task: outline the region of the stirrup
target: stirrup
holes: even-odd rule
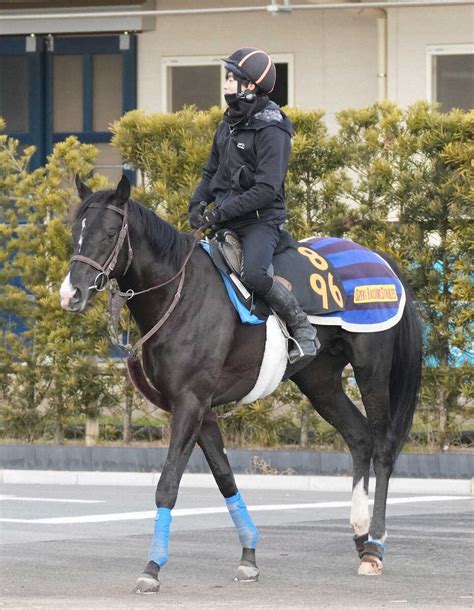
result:
[[[293,364],[302,360],[307,359],[311,359],[315,357],[320,349],[321,345],[317,336],[317,334],[314,341],[316,352],[314,355],[305,354],[300,344],[290,333],[287,324],[275,310],[272,307],[271,310],[276,319],[281,331],[283,335],[287,341],[292,341],[297,348],[299,352],[298,357],[290,357],[290,352],[291,350],[288,345],[287,354],[288,363]]]
[[[309,360],[314,358],[317,354],[320,346],[319,341],[316,344],[317,336],[314,342],[315,352],[314,354],[309,354],[305,353],[300,344],[294,337],[289,336],[289,340],[293,341],[294,345],[298,350],[298,354],[296,357],[295,355],[291,356],[291,352],[294,349],[288,349],[288,360],[291,365],[305,359]]]

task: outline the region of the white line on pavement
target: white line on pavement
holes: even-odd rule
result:
[[[0,495],[0,501],[4,501],[43,502],[69,503],[91,504],[104,503],[104,500],[93,500],[71,499],[49,498],[23,497],[12,495]]]
[[[66,517],[27,519],[0,518],[0,522],[57,525],[84,523],[90,523],[152,519],[156,516],[156,510],[148,511],[121,513],[87,515]],[[351,507],[351,501],[333,501],[327,502],[295,504],[255,505],[247,507],[250,512],[291,510],[333,508]],[[440,502],[473,499],[469,496],[419,496],[421,497],[398,498],[387,499],[387,504],[401,504],[431,502]],[[173,509],[173,517],[204,515],[227,513],[227,506],[218,507]],[[373,500],[369,500],[369,504],[373,504]]]

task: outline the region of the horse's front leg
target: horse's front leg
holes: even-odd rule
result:
[[[201,406],[197,399],[188,399],[173,410],[170,444],[166,460],[156,489],[156,502],[157,510],[153,538],[149,553],[147,565],[143,573],[138,579],[135,589],[135,593],[157,593],[160,588],[159,572],[168,561],[168,546],[171,521],[171,511],[176,502],[180,481],[199,435],[206,407]]]
[[[259,533],[251,518],[244,501],[237,488],[232,470],[226,454],[221,433],[218,424],[216,416],[212,411],[207,411],[198,439],[199,444],[203,451],[218,486],[224,498],[231,517],[237,530],[242,549],[240,564],[234,577],[234,581],[245,582],[253,582],[258,580],[259,572],[256,563],[255,551]]]

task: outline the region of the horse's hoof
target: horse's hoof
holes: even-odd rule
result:
[[[256,566],[240,565],[238,568],[236,573],[234,577],[234,582],[254,582],[258,580],[259,575],[259,571]]]
[[[160,589],[160,581],[147,574],[142,574],[137,580],[135,588],[132,592],[139,594],[151,594],[158,593]]]
[[[360,575],[370,576],[381,575],[383,571],[383,562],[379,558],[372,555],[364,555],[359,566],[358,573]]]

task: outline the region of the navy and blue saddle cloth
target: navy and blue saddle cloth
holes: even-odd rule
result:
[[[338,325],[351,331],[375,332],[393,326],[401,317],[405,301],[404,289],[399,279],[389,265],[376,253],[347,239],[314,237],[297,243],[288,232],[283,231],[269,273],[279,280],[293,292],[304,311],[318,324]],[[202,240],[200,245],[211,257],[221,274],[229,296],[243,323],[258,324],[266,320],[271,311],[265,302],[251,294],[241,282],[239,276],[240,265],[238,240],[231,231],[221,230],[212,240]]]

